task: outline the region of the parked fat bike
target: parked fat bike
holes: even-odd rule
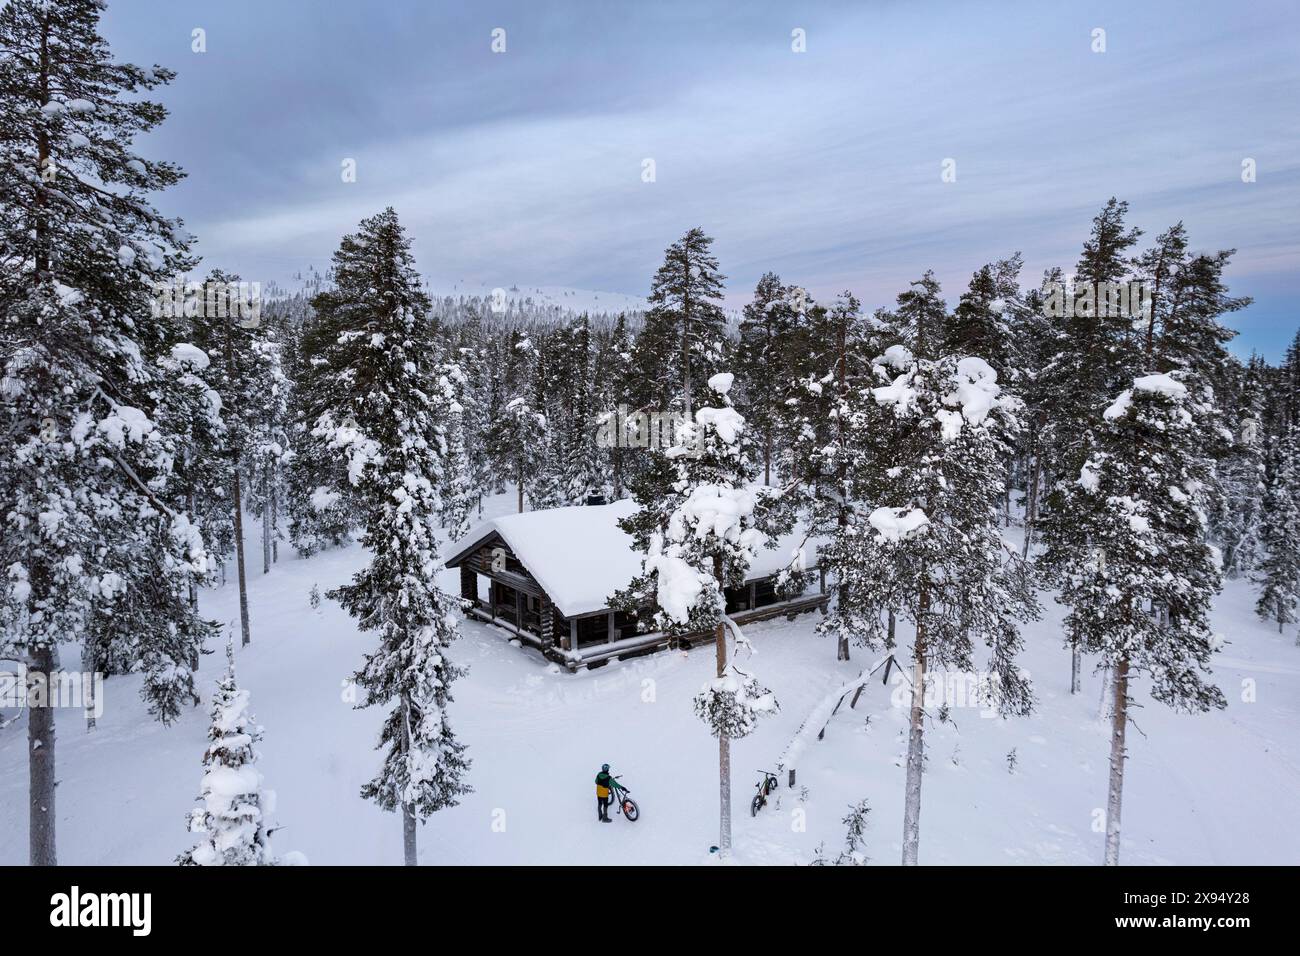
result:
[[[758,812],[767,802],[768,797],[777,790],[779,784],[775,775],[768,771],[759,771],[762,775],[756,786],[756,794],[751,802],[751,816],[756,816]]]

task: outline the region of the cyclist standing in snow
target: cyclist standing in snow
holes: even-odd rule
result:
[[[598,811],[598,821],[603,822],[611,822],[607,812],[612,799],[612,794],[615,784],[610,772],[610,767],[607,763],[602,765],[600,772],[595,776],[596,792]]]

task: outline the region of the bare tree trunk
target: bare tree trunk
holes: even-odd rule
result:
[[[29,777],[29,861],[32,866],[57,866],[56,848],[55,781],[55,712],[49,695],[57,677],[54,651],[49,645],[41,645],[30,652],[27,678]]]
[[[1004,492],[1004,527],[1011,527],[1011,509],[1012,487],[1014,472],[1014,456],[1008,460],[1006,478]]]
[[[56,656],[51,646],[43,645],[29,652],[26,682],[28,706],[29,802],[29,863],[34,866],[53,866],[57,864],[55,836],[55,738],[54,713],[46,696],[36,708],[31,705],[33,691],[47,695]],[[44,124],[38,124],[37,135],[38,167],[42,179],[35,192],[36,214],[34,218],[37,245],[33,279],[38,287],[49,281],[50,258],[47,213],[47,185],[44,177],[50,158],[49,135]],[[49,64],[50,13],[48,8],[40,12],[42,26],[39,55],[41,106],[50,103]],[[38,685],[42,679],[45,683],[44,689]]]
[[[239,471],[239,462],[237,458],[234,463],[234,469],[232,485],[233,490],[234,528],[240,608],[241,644],[246,647],[251,641],[249,619],[242,513],[241,481]]]
[[[1081,652],[1076,635],[1072,643],[1071,654],[1071,682],[1070,691],[1072,695],[1077,694],[1081,692]]]
[[[625,418],[624,413],[626,406],[622,403],[618,403],[615,410],[616,421],[615,434],[615,443],[612,451],[613,487],[613,494],[614,500],[620,500],[622,496],[622,485],[621,456],[625,425]]]
[[[96,653],[91,649],[91,642],[88,637],[82,649],[82,690],[87,733],[96,730],[97,720],[95,713],[96,701],[94,676],[99,669],[99,663],[96,659]],[[88,675],[89,681],[85,680]]]
[[[928,591],[923,590],[918,605],[919,610],[914,648],[914,667],[906,774],[905,809],[903,832],[902,865],[918,865],[922,773],[924,761],[924,744],[923,740],[924,720],[925,641],[925,618],[929,602]]]
[[[1114,673],[1114,689],[1110,767],[1106,824],[1105,865],[1118,865],[1121,829],[1121,810],[1125,749],[1125,740],[1127,709],[1127,690],[1129,663],[1125,656],[1117,662]]]
[[[1024,529],[1024,540],[1022,558],[1028,559],[1031,545],[1033,528],[1037,518],[1040,475],[1041,462],[1038,455],[1034,455],[1034,463],[1030,475],[1028,496]]]
[[[772,436],[769,428],[765,436],[764,457],[764,485],[771,485]]]
[[[404,802],[401,807],[403,823],[404,864],[408,866],[418,866],[417,851],[416,818],[413,806]],[[403,745],[405,752],[409,754],[411,747],[409,702],[404,692],[401,697],[400,705],[402,713],[403,729]]]
[[[278,563],[278,490],[273,486],[271,494],[272,538],[272,559],[273,563]]]
[[[243,530],[241,476],[240,472],[241,458],[239,449],[234,449],[232,456],[233,522],[236,551],[241,623],[241,645],[247,646],[251,641],[247,596],[244,541]],[[233,389],[237,389],[233,344],[233,317],[227,317],[225,328],[225,358],[228,378]],[[232,400],[232,414],[237,415],[236,403]]]
[[[518,462],[517,475],[517,487],[518,513],[524,513],[524,469],[522,459]]]
[[[272,539],[271,526],[272,515],[269,494],[264,499],[262,522],[263,574],[269,573],[271,565],[271,543]]]
[[[188,585],[188,597],[191,608],[197,610],[198,604],[198,595],[197,585],[194,576],[190,575]],[[195,507],[193,493],[188,493],[186,500],[187,514],[191,517],[195,515]]]
[[[404,850],[404,866],[418,866],[417,851],[416,818],[411,807],[407,804],[402,804]]]
[[[725,858],[731,853],[731,775],[729,737],[724,733],[719,735],[719,782],[720,816],[719,856]],[[726,626],[720,622],[715,631],[717,676],[721,678],[725,676],[727,665]],[[714,574],[720,585],[722,581],[722,558],[714,556]]]

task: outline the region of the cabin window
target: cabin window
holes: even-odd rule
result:
[[[724,592],[726,599],[726,614],[730,614],[751,609],[749,585],[744,585],[738,588],[726,588]]]
[[[641,614],[639,620],[632,612],[620,611],[615,611],[615,640],[651,633],[653,629],[652,612],[647,608]]]
[[[772,605],[779,601],[774,579],[768,578],[754,582],[754,607],[762,607]]]
[[[578,643],[579,648],[596,644],[605,644],[608,640],[609,634],[607,614],[576,618]]]

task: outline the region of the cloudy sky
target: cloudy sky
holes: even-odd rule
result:
[[[824,297],[849,288],[870,308],[886,304],[926,267],[935,269],[951,302],[980,263],[1021,250],[1032,282],[1047,265],[1073,266],[1091,218],[1111,194],[1130,201],[1132,222],[1152,235],[1182,218],[1197,249],[1237,247],[1230,287],[1257,302],[1234,319],[1241,354],[1256,348],[1276,360],[1300,323],[1300,44],[1300,6],[1292,0],[1233,3],[793,2],[451,2],[447,0],[111,0],[104,27],[119,57],[174,67],[179,79],[160,93],[172,116],[142,147],[184,165],[189,178],[162,200],[165,210],[185,218],[208,262],[265,281],[326,264],[340,237],[364,216],[393,204],[413,234],[419,267],[439,284],[556,285],[644,295],[665,246],[693,225],[712,234],[733,305],[743,301],[768,268]],[[1245,158],[1256,161],[1257,182],[1241,181]],[[943,160],[955,160],[956,182],[941,181]],[[192,52],[194,29],[205,30],[206,53]],[[805,31],[806,53],[791,50],[795,29]],[[496,28],[505,30],[505,53],[491,51]],[[1093,52],[1095,28],[1105,30],[1105,52]],[[356,162],[355,183],[340,175],[346,159]],[[646,159],[654,160],[654,182],[642,181]]]

